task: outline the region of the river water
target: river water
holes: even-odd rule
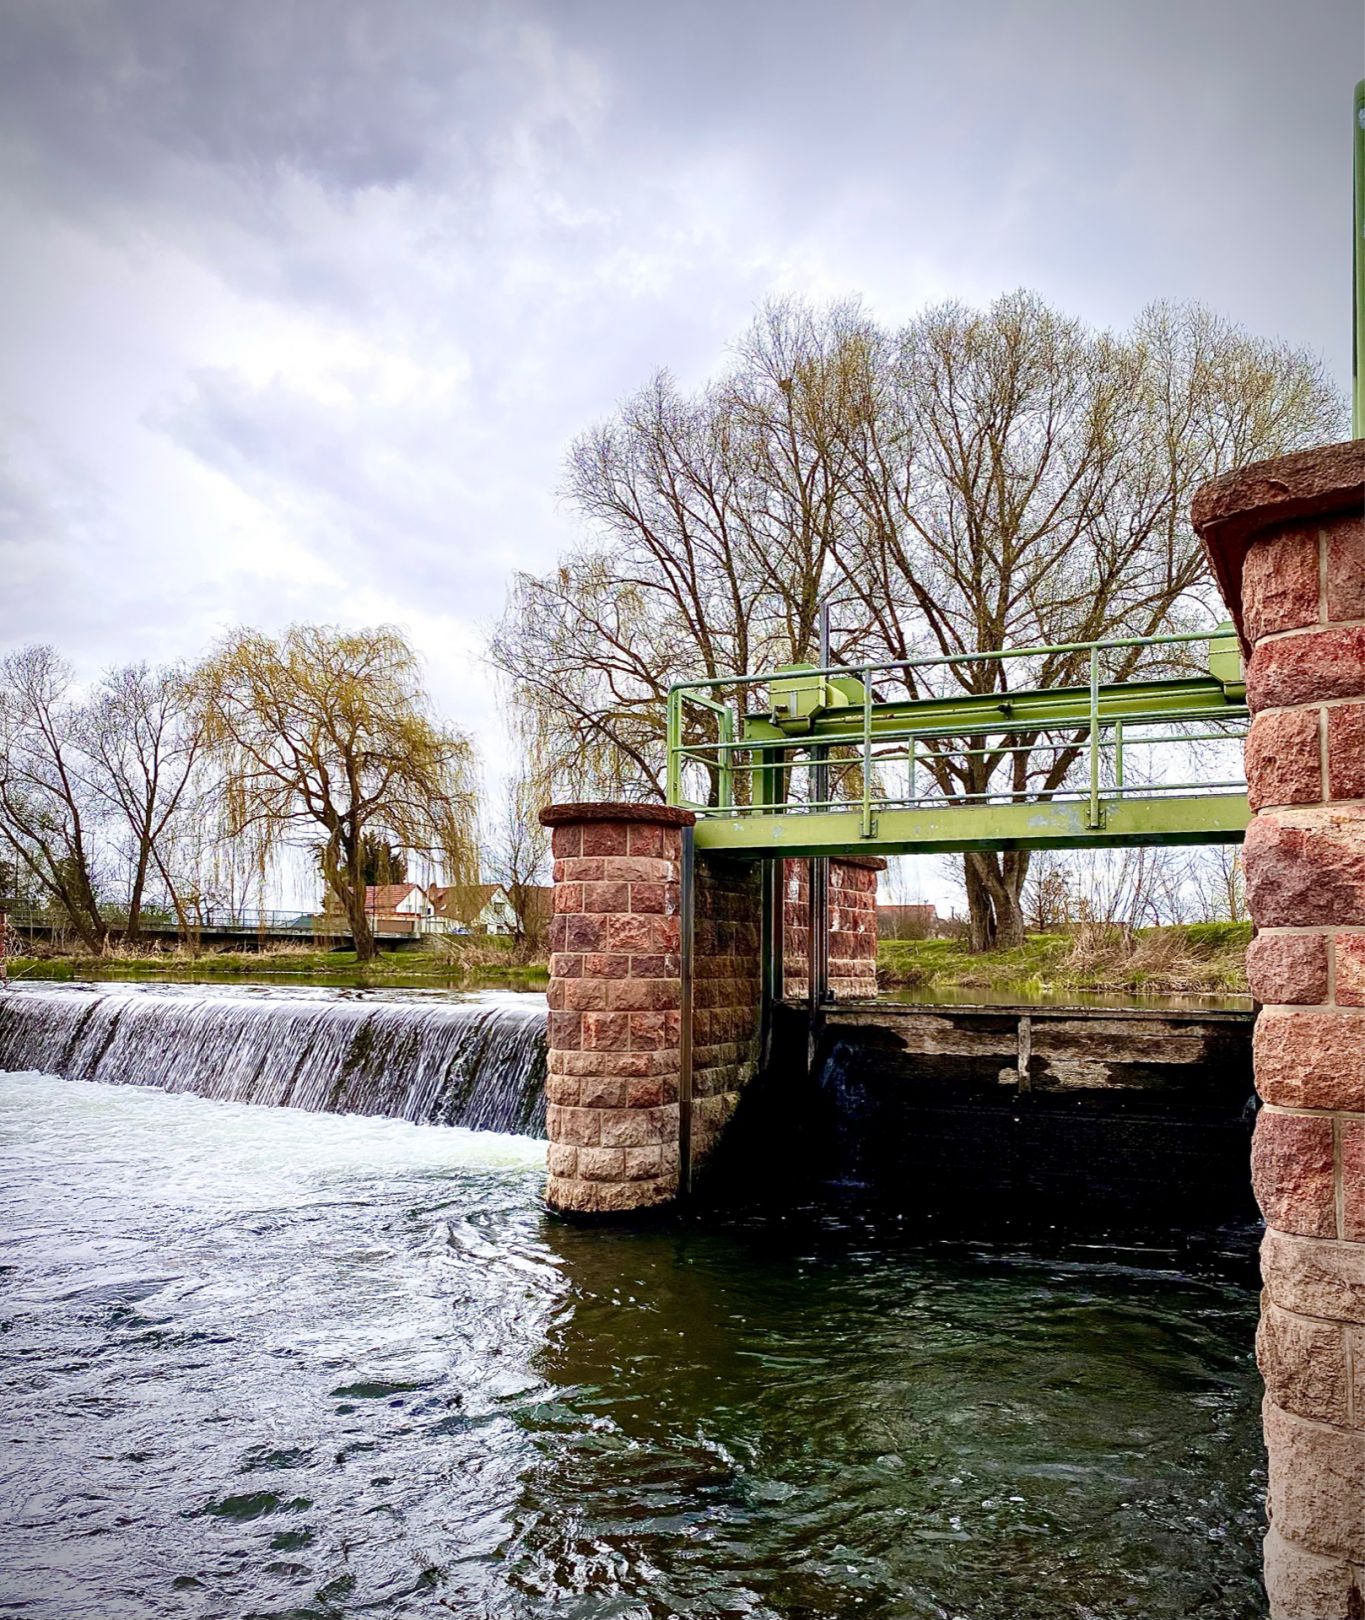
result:
[[[458,1615],[475,1620],[719,1620],[723,1617],[1023,1620],[1243,1620],[1264,1612],[1257,1570],[1263,1485],[1246,1235],[1185,1252],[1006,1242],[920,1246],[906,1232],[817,1217],[717,1228],[610,1231],[565,1227],[540,1209],[544,1144],[528,1138],[28,1074],[0,1075],[0,1440],[0,1614],[35,1620]]]

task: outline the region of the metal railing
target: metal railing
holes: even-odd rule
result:
[[[1090,829],[1102,828],[1106,802],[1158,796],[1244,793],[1239,744],[1247,726],[1240,665],[1230,627],[1215,630],[814,668],[796,666],[768,674],[677,683],[668,698],[667,801],[706,817],[858,811],[862,838],[870,838],[879,810],[1082,801]],[[1028,661],[1086,672],[1086,685],[1008,687],[1008,676]],[[1166,660],[1164,677],[1105,681],[1106,670],[1132,661],[1133,653]],[[811,785],[827,763],[831,786],[817,797]],[[1210,649],[1202,667],[1195,668],[1187,653],[1201,643]],[[898,686],[905,695],[880,697],[877,682]],[[1215,744],[1231,744],[1221,761]]]

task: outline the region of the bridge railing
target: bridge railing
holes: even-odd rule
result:
[[[792,667],[761,675],[677,683],[669,692],[667,801],[713,818],[858,810],[865,839],[879,810],[1067,801],[1084,803],[1088,827],[1102,827],[1106,802],[1128,799],[1245,792],[1240,750],[1247,723],[1240,659],[1230,626],[1213,630],[834,666]]]

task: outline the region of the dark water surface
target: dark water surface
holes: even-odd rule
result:
[[[914,1244],[904,1233],[833,1222],[630,1233],[567,1229],[538,1207],[543,1143],[445,1128],[217,1102],[141,1088],[0,1074],[0,1361],[0,1614],[56,1620],[186,1617],[444,1616],[643,1620],[665,1617],[977,1617],[1249,1620],[1263,1611],[1258,1575],[1262,1472],[1251,1347],[1256,1301],[1235,1263],[1152,1252]]]

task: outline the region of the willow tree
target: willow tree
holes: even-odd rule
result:
[[[535,719],[557,787],[586,795],[662,796],[665,693],[671,681],[748,675],[812,656],[817,607],[831,605],[836,662],[965,656],[944,679],[972,691],[998,690],[1007,666],[971,654],[1183,629],[1212,604],[1202,556],[1187,517],[1194,486],[1228,467],[1335,437],[1342,409],[1314,356],[1247,334],[1197,306],[1153,306],[1125,333],[1098,332],[1018,292],[983,310],[941,304],[890,332],[851,302],[820,311],[786,300],[763,309],[721,378],[689,397],[663,375],[573,446],[566,490],[586,526],[582,542],[552,575],[518,577],[491,654]],[[1044,746],[985,758],[945,752],[929,764],[949,798],[992,792],[1044,798],[1064,785],[1076,755]],[[977,949],[1020,938],[1026,854],[967,856],[963,870]],[[1033,685],[1073,684],[1086,673],[1074,655],[1061,653],[1016,672]],[[1124,654],[1105,669],[1106,680],[1138,674],[1139,654]],[[878,679],[878,690],[922,692],[921,679]]]
[[[224,639],[200,671],[206,745],[222,771],[222,830],[229,838],[253,841],[263,858],[281,842],[313,847],[328,890],[348,919],[359,961],[374,958],[376,946],[365,904],[365,863],[376,842],[440,861],[450,882],[470,881],[476,872],[476,801],[472,750],[465,737],[432,717],[416,657],[401,632],[389,627],[352,631],[299,624],[276,639],[256,631],[238,630]]]

